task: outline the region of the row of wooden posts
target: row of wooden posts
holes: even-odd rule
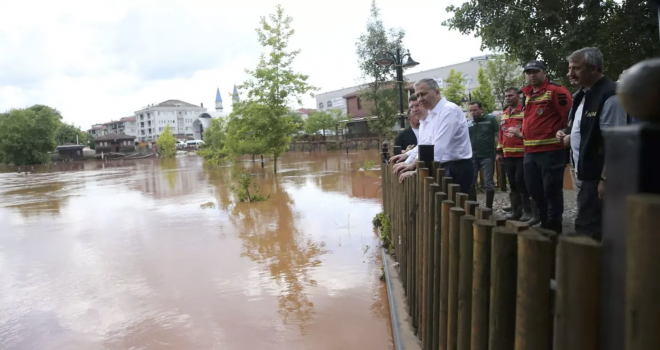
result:
[[[600,349],[601,269],[601,244],[589,238],[559,236],[553,231],[529,227],[525,223],[507,220],[492,214],[491,209],[479,207],[479,202],[468,201],[468,194],[460,192],[460,188],[432,158],[419,160],[416,174],[400,183],[393,173],[393,165],[387,163],[388,151],[384,144],[382,174],[383,211],[390,217],[390,251],[398,262],[399,274],[404,288],[410,321],[415,329],[423,350],[512,350],[592,350]],[[628,254],[627,295],[627,349],[660,349],[660,228],[648,226],[653,222],[653,211],[660,213],[660,196],[634,196],[628,200],[629,229]],[[432,146],[419,145],[432,150],[420,150],[420,155],[433,155]]]

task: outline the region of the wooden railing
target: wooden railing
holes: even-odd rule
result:
[[[427,159],[418,162],[416,174],[399,182],[393,173],[393,165],[387,163],[388,151],[383,148],[382,189],[384,211],[390,218],[390,252],[397,261],[411,321],[423,349],[496,350],[579,350],[600,349],[601,312],[601,244],[591,238],[558,236],[554,231],[530,227],[525,223],[507,220],[493,214],[491,209],[479,207],[478,202],[468,201],[468,197],[437,162]],[[660,195],[633,195],[628,198],[628,241],[626,299],[628,345],[625,349],[660,349],[660,258]],[[420,150],[419,154],[434,154]]]

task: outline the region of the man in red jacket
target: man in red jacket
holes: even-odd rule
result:
[[[548,81],[546,75],[546,67],[542,62],[534,60],[527,63],[524,68],[525,75],[529,85],[522,89],[525,95],[525,106],[522,131],[515,127],[510,127],[506,137],[523,137],[525,154],[524,159],[524,177],[529,192],[535,204],[534,213],[540,219],[541,227],[553,230],[558,233],[562,233],[563,199],[563,184],[564,172],[567,161],[567,155],[564,145],[556,137],[557,131],[566,128],[568,113],[572,105],[572,96],[568,90],[562,86]]]
[[[510,127],[522,128],[523,119],[523,104],[520,100],[519,95],[519,88],[511,87],[505,90],[505,99],[507,106],[503,111],[501,118],[498,139],[497,153],[496,160],[504,165],[505,170],[511,189],[510,196],[512,212],[506,218],[509,220],[516,220],[524,222],[528,222],[531,227],[539,222],[530,221],[533,216],[531,210],[531,205],[524,177],[524,166],[523,159],[525,154],[523,140],[516,137],[504,137]]]

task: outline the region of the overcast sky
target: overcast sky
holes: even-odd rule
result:
[[[213,108],[216,88],[220,88],[225,104],[225,111],[231,111],[229,95],[234,83],[239,84],[247,78],[243,69],[256,67],[261,50],[255,32],[260,17],[273,13],[278,2],[263,0],[238,1],[164,0],[83,0],[0,0],[0,111],[44,103],[61,111],[65,120],[86,129],[93,124],[133,115],[135,111],[147,105],[170,99],[176,99]],[[357,85],[360,73],[356,64],[355,41],[365,31],[371,0],[337,0],[324,2],[293,0],[280,0],[287,13],[294,18],[292,25],[296,32],[291,41],[291,49],[302,49],[295,64],[296,70],[310,76],[309,82],[324,92]],[[405,45],[420,65],[410,72],[430,69],[464,61],[480,54],[480,40],[442,27],[440,22],[448,16],[444,8],[451,4],[461,4],[461,0],[420,0],[408,3],[391,0],[377,0],[386,27],[402,27],[406,32]],[[314,108],[316,102],[311,97],[306,99],[303,107]]]

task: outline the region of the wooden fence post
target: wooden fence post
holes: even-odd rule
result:
[[[448,215],[450,207],[445,208],[444,203],[447,197],[446,193],[442,192],[436,192],[435,197],[436,202],[435,205],[436,210],[435,217],[435,221],[436,221],[434,233],[435,238],[434,241],[433,266],[433,311],[432,316],[433,324],[431,330],[432,338],[431,345],[431,349],[439,349],[439,328],[440,308],[441,300],[440,296],[441,266],[441,250],[443,219],[443,215]],[[447,214],[443,214],[446,208]]]
[[[466,201],[464,207],[465,212],[466,210],[466,215],[471,215],[476,217],[476,208],[479,207],[479,202],[475,201]]]
[[[485,220],[478,220],[474,222],[473,265],[472,307],[471,324],[471,350],[488,350],[489,309],[490,287],[491,257],[491,234],[492,230],[495,226],[492,222]]]
[[[425,191],[424,182],[429,173],[429,168],[423,168],[425,162],[417,161],[417,186],[416,195],[418,206],[418,211],[415,242],[414,283],[413,289],[414,301],[413,305],[414,311],[413,325],[416,329],[418,335],[421,339],[423,330],[422,323],[421,307],[422,297],[422,263],[423,255],[422,244],[424,233],[424,226],[426,219],[426,213],[424,197],[426,192]]]
[[[456,194],[456,206],[460,207],[461,208],[465,208],[465,203],[466,203],[468,198],[468,194],[459,192],[459,193]]]
[[[426,305],[424,311],[426,315],[425,330],[426,328],[425,341],[426,348],[430,348],[433,341],[433,335],[438,332],[433,332],[433,320],[434,304],[435,300],[434,295],[434,261],[436,240],[440,238],[435,235],[435,228],[437,211],[436,206],[436,195],[440,190],[440,185],[434,182],[430,186],[428,207],[429,216],[428,214],[429,222],[427,229],[427,238],[425,246],[425,270],[424,274],[425,280],[425,284]]]
[[[448,286],[448,311],[447,349],[457,349],[457,343],[458,308],[458,289],[460,242],[460,219],[465,213],[464,209],[459,207],[455,207],[450,209],[449,248],[449,264],[448,273],[449,277]]]
[[[659,232],[660,224],[660,195],[640,194],[627,197],[628,235],[627,240],[626,299],[626,311],[625,315],[626,335],[626,350],[660,349],[660,236]]]
[[[560,237],[557,249],[557,286],[555,304],[554,348],[565,350],[599,350],[601,300],[602,254],[600,243],[590,238],[584,237]]]
[[[454,201],[456,199],[454,198],[450,198],[449,195],[449,185],[452,184],[453,181],[451,177],[444,177],[443,176],[441,185],[442,187],[442,192],[446,193],[448,197],[448,200]]]
[[[517,234],[503,227],[495,227],[492,231],[490,287],[489,318],[489,350],[510,350],[514,348],[516,313],[517,264]]]
[[[439,320],[439,350],[447,350],[448,318],[449,314],[448,305],[449,283],[449,247],[450,225],[450,216],[451,209],[454,205],[454,201],[450,200],[446,200],[442,202],[442,219],[441,242],[440,265],[440,297]]]
[[[550,299],[550,289],[552,253],[552,244],[549,239],[534,231],[529,230],[519,233],[518,246],[518,266],[517,287],[515,350],[550,350],[552,343],[550,316],[551,312]]]
[[[521,232],[526,230],[529,229],[529,225],[525,222],[510,220],[506,221],[505,222],[505,227],[513,231],[517,232]]]
[[[420,269],[421,273],[420,278],[420,296],[421,328],[422,330],[420,338],[422,342],[423,348],[428,348],[428,340],[430,339],[428,335],[428,306],[427,302],[428,300],[428,279],[427,279],[429,255],[428,254],[428,247],[431,234],[430,229],[433,219],[431,206],[433,198],[432,188],[431,186],[434,182],[433,177],[429,176],[424,178],[424,194],[423,198],[424,202],[424,214],[422,238],[420,241],[421,262]]]
[[[458,206],[456,201],[457,199],[456,195],[460,190],[460,186],[461,185],[452,183],[448,185],[448,190],[447,195],[448,193],[448,199],[453,201],[455,204],[455,206]]]
[[[507,221],[506,218],[505,218],[501,216],[491,215],[490,217],[490,221],[494,223],[497,227],[503,227],[505,226]]]
[[[471,330],[472,294],[473,264],[473,256],[474,242],[473,238],[475,217],[470,215],[464,215],[460,220],[459,258],[458,289],[458,305],[457,350],[470,350]]]
[[[492,214],[492,209],[484,207],[477,207],[475,210],[475,215],[477,220],[489,220],[489,219]]]

